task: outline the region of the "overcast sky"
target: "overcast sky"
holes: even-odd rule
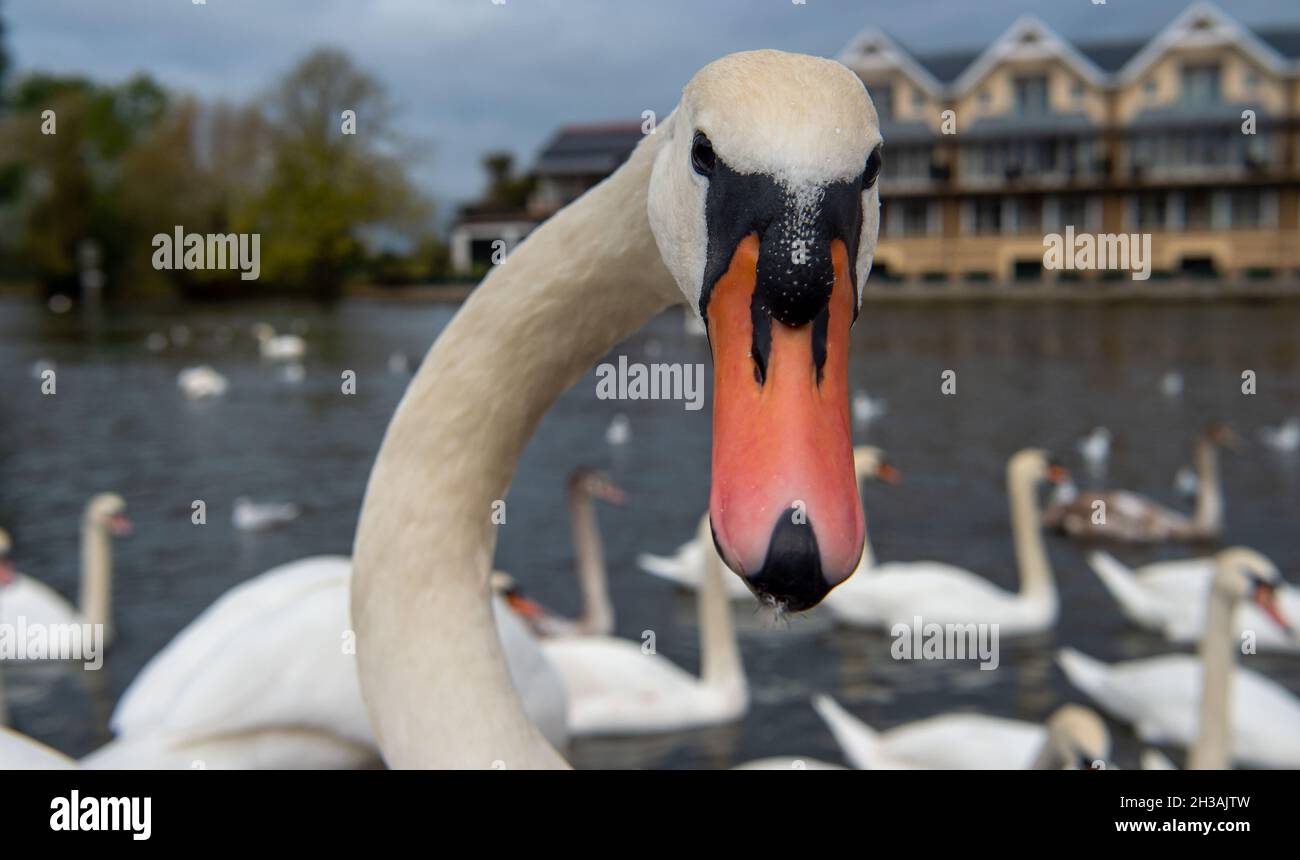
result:
[[[766,47],[833,56],[864,26],[880,26],[916,52],[984,46],[1022,14],[1035,14],[1076,42],[1153,34],[1189,4],[1187,0],[1038,0],[806,0],[804,6],[785,0],[510,0],[498,5],[491,0],[209,0],[204,6],[183,0],[6,0],[0,8],[9,26],[9,47],[19,69],[85,74],[114,82],[143,69],[170,87],[202,95],[238,99],[258,93],[311,47],[339,45],[386,84],[402,109],[402,129],[431,148],[418,177],[443,205],[475,196],[483,185],[479,156],[488,149],[510,149],[526,164],[557,125],[572,122],[638,118],[642,110],[669,111],[692,71],[724,53]],[[1247,25],[1300,25],[1300,4],[1292,0],[1224,0],[1219,7]]]

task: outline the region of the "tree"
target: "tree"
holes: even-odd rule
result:
[[[357,68],[344,53],[330,48],[311,53],[286,75],[265,101],[269,167],[265,189],[244,214],[248,220],[239,229],[262,233],[262,278],[314,293],[337,293],[349,271],[357,268],[365,258],[361,232],[378,228],[389,232],[418,233],[429,209],[408,178],[409,154],[405,154],[391,124],[395,112],[380,82]],[[356,134],[343,134],[343,111],[355,112]]]

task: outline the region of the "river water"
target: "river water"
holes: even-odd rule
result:
[[[136,534],[116,543],[114,598],[118,638],[102,672],[18,665],[4,672],[15,727],[74,756],[105,742],[111,707],[147,659],[224,590],[271,567],[310,554],[348,552],[365,483],[380,437],[410,375],[388,367],[395,352],[417,362],[455,307],[354,300],[335,305],[248,304],[56,315],[34,303],[0,300],[0,523],[15,536],[15,566],[75,598],[79,515],[89,495],[110,488],[126,497]],[[1016,582],[1003,479],[1006,458],[1023,446],[1049,447],[1071,466],[1083,484],[1131,488],[1186,509],[1171,485],[1201,425],[1226,420],[1252,443],[1260,428],[1300,412],[1300,304],[1052,305],[1010,303],[960,306],[867,305],[855,330],[851,385],[887,402],[885,415],[855,432],[859,441],[883,445],[904,476],[900,486],[868,486],[864,500],[880,560],[943,560],[974,570],[1009,588]],[[778,624],[745,604],[734,607],[754,704],[747,718],[733,726],[647,738],[577,742],[569,753],[578,767],[724,767],[760,756],[790,754],[842,762],[831,737],[809,706],[810,695],[825,690],[879,729],[956,709],[1039,720],[1064,701],[1083,701],[1052,663],[1053,650],[1067,643],[1103,660],[1132,659],[1176,650],[1126,623],[1074,544],[1049,535],[1049,550],[1063,600],[1060,624],[1051,634],[1001,644],[1000,669],[983,673],[974,662],[901,662],[890,659],[888,636],[839,630],[819,611]],[[699,652],[693,599],[635,570],[638,551],[669,552],[692,535],[707,498],[710,410],[689,411],[676,401],[598,400],[594,371],[561,398],[527,448],[509,497],[509,525],[501,529],[497,566],[514,574],[536,598],[571,614],[578,606],[563,495],[565,476],[577,465],[601,466],[629,493],[626,505],[599,510],[621,635],[635,639],[654,629],[659,653],[696,672]],[[1228,542],[1253,546],[1272,557],[1292,581],[1300,581],[1300,469],[1295,459],[1255,444],[1223,458]],[[673,309],[613,351],[631,361],[709,362],[707,342],[684,331],[680,312]],[[301,382],[260,358],[249,329],[257,321],[304,332],[309,346]],[[291,524],[255,534],[234,530],[229,513],[236,496],[297,502],[303,514]],[[218,400],[191,402],[176,387],[177,372],[204,362],[228,377],[230,390]],[[1076,439],[1098,424],[1115,434],[1108,471],[1090,476],[1075,453]],[[1247,657],[1250,666],[1300,693],[1300,657]],[[1134,767],[1139,747],[1128,728],[1112,723],[1119,765]],[[1129,563],[1187,555],[1186,547],[1119,551]],[[58,393],[42,397],[34,363],[45,360],[57,367]],[[621,447],[605,443],[606,428],[619,412],[626,414],[631,438]],[[1185,380],[1181,397],[1162,395],[1159,380],[1173,370]],[[206,500],[208,526],[190,525],[191,500]],[[357,373],[357,394],[341,395],[340,373]],[[1256,373],[1258,394],[1241,394],[1242,372]],[[158,353],[145,347],[151,332],[174,341]],[[940,393],[941,374],[956,372],[956,394]]]

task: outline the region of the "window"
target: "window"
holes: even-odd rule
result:
[[[975,234],[996,234],[1002,231],[1002,203],[1000,197],[977,198],[973,203],[973,225]]]
[[[1157,82],[1154,78],[1148,78],[1143,85],[1143,91],[1148,99],[1152,99],[1156,96],[1158,87]]]
[[[1185,103],[1197,105],[1214,104],[1220,102],[1220,67],[1216,62],[1206,64],[1188,64],[1182,68],[1182,99]]]
[[[1075,80],[1071,87],[1071,93],[1073,101],[1077,104],[1083,101],[1085,93],[1085,86],[1082,80]]]
[[[876,86],[869,86],[868,89],[879,118],[884,119],[889,119],[893,117],[893,86],[886,84]]]
[[[1073,226],[1076,231],[1085,231],[1089,226],[1087,199],[1084,195],[1068,195],[1060,198],[1058,205],[1058,220],[1062,230],[1068,226]]]
[[[906,236],[915,236],[926,235],[929,231],[929,205],[924,201],[908,200],[901,202],[898,208],[901,212],[901,226],[902,234]]]
[[[1230,199],[1230,215],[1232,227],[1237,228],[1253,228],[1261,226],[1263,215],[1262,197],[1260,191],[1256,189],[1246,189],[1231,192]]]
[[[1140,194],[1136,199],[1136,217],[1137,227],[1151,229],[1164,229],[1166,222],[1166,199],[1163,193]]]
[[[1212,196],[1210,192],[1202,189],[1185,191],[1183,209],[1183,224],[1185,230],[1193,231],[1210,229],[1212,225]]]
[[[1046,76],[1039,76],[1017,77],[1014,82],[1014,107],[1017,114],[1023,116],[1033,116],[1045,114],[1048,110],[1048,81]]]

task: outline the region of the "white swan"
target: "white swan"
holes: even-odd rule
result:
[[[1290,453],[1300,449],[1300,418],[1292,416],[1288,418],[1280,425],[1276,427],[1264,427],[1260,429],[1259,436],[1264,445],[1279,453]]]
[[[637,556],[637,565],[645,572],[692,591],[698,588],[709,558],[718,555],[711,536],[704,543],[697,537],[682,544],[672,556],[661,556],[643,552]],[[854,467],[857,481],[876,479],[892,484],[899,480],[899,471],[888,462],[883,451],[876,446],[856,446],[854,450]],[[733,600],[753,600],[753,594],[739,578],[727,577],[724,581],[726,594]],[[855,574],[871,566],[873,559],[869,536],[865,531],[861,560]],[[707,522],[709,514],[705,512],[702,522]],[[708,533],[697,528],[697,535]]]
[[[40,770],[69,769],[76,766],[76,761],[22,734],[0,726],[0,770]]]
[[[257,502],[247,497],[235,498],[232,509],[232,525],[237,529],[243,531],[256,531],[268,529],[297,519],[300,514],[299,506],[291,502]]]
[[[262,357],[271,360],[291,361],[302,359],[306,352],[306,343],[303,338],[295,334],[277,334],[272,326],[264,322],[260,322],[253,325],[251,330],[259,345],[259,350]]]
[[[872,398],[867,391],[857,391],[853,393],[852,404],[853,421],[858,425],[864,427],[868,426],[887,413],[887,401],[883,398]]]
[[[130,534],[131,524],[125,513],[125,502],[118,494],[100,493],[90,499],[83,515],[81,530],[80,594],[78,606],[74,606],[58,592],[36,579],[12,572],[7,583],[0,577],[0,624],[17,625],[19,617],[23,617],[27,625],[103,624],[105,644],[111,640],[113,631],[111,614],[112,572],[112,537]],[[6,532],[0,540],[6,548],[0,555],[7,554],[10,539]]]
[[[1199,657],[1177,654],[1108,665],[1068,648],[1061,651],[1057,659],[1070,681],[1115,717],[1132,723],[1142,741],[1192,747],[1189,763],[1192,768],[1225,768],[1231,762],[1260,767],[1300,767],[1300,698],[1277,683],[1253,671],[1235,666],[1236,643],[1231,636],[1233,607],[1246,600],[1256,600],[1281,627],[1288,624],[1277,607],[1273,592],[1281,578],[1271,561],[1246,548],[1231,548],[1217,554],[1205,634],[1199,646]]]
[[[545,639],[542,643],[543,654],[563,679],[568,699],[569,732],[572,736],[621,735],[676,731],[738,720],[748,710],[748,689],[730,612],[730,605],[722,589],[723,565],[715,555],[697,595],[701,662],[700,678],[689,674],[642,642],[606,636],[591,636]]]
[[[208,365],[202,365],[183,369],[178,375],[178,385],[186,397],[197,400],[224,396],[229,387],[227,379],[221,374]]]
[[[890,629],[896,624],[912,624],[918,615],[927,623],[948,624],[999,623],[1001,635],[1029,634],[1052,628],[1058,615],[1058,597],[1040,527],[1036,489],[1042,481],[1062,482],[1069,479],[1064,470],[1050,462],[1042,450],[1026,449],[1015,454],[1008,463],[1006,481],[1010,504],[1013,535],[1021,589],[1010,593],[975,573],[941,562],[894,562],[870,565],[831,593],[824,603],[828,611],[841,623],[862,627]]]
[[[1106,586],[1128,619],[1141,627],[1161,633],[1172,642],[1198,641],[1205,631],[1208,602],[1215,571],[1215,559],[1210,557],[1158,562],[1133,570],[1105,552],[1095,551],[1088,556],[1088,562]],[[1244,602],[1235,607],[1232,626],[1234,637],[1240,639],[1242,631],[1252,631],[1257,647],[1262,650],[1300,651],[1300,638],[1280,629],[1269,617],[1266,611],[1256,603]],[[1300,619],[1300,591],[1288,583],[1279,582],[1276,589],[1276,599],[1284,618]]]
[[[356,677],[355,642],[349,619],[350,560],[340,556],[318,556],[294,561],[263,573],[226,592],[147,663],[120,699],[109,724],[117,738],[80,760],[86,768],[353,768],[380,764]],[[567,741],[563,682],[546,664],[528,631],[494,599],[502,642],[513,680],[533,721],[550,741],[561,746]]]
[[[564,761],[529,722],[509,681],[486,598],[494,540],[489,511],[504,496],[521,453],[548,407],[614,345],[682,295],[707,321],[715,371],[711,513],[725,560],[759,590],[791,609],[807,609],[852,572],[861,553],[862,515],[853,478],[847,381],[849,332],[860,287],[870,269],[879,223],[879,129],[862,81],[838,62],[772,51],[730,55],[705,67],[687,86],[680,106],[642,141],[619,170],[538,228],[474,291],[428,353],[391,421],[368,483],[356,539],[353,608],[362,689],[384,758],[393,767],[563,767]],[[805,503],[806,523],[794,523],[783,513],[796,499]],[[803,239],[801,264],[787,260],[795,236]]]
[[[626,445],[631,437],[631,423],[629,417],[622,413],[618,413],[611,420],[605,431],[605,439],[607,444],[616,447]]]
[[[1098,426],[1080,440],[1077,447],[1087,466],[1093,471],[1101,471],[1106,465],[1109,458],[1112,435],[1106,427]]]
[[[592,500],[599,499],[615,505],[622,504],[625,498],[624,491],[612,483],[604,473],[585,467],[579,467],[570,474],[567,485],[567,495],[576,559],[575,569],[582,601],[582,611],[577,619],[569,619],[555,613],[526,597],[513,578],[503,575],[498,589],[515,613],[525,620],[532,632],[540,637],[611,635],[614,629],[614,608],[609,596],[603,549]]]
[[[1053,713],[1044,724],[978,714],[953,713],[919,720],[880,733],[843,709],[832,697],[822,694],[814,697],[814,708],[832,732],[846,759],[856,768],[882,770],[915,769],[1092,769],[1105,766],[1111,755],[1110,734],[1101,718],[1093,710],[1077,705],[1064,705]]]

